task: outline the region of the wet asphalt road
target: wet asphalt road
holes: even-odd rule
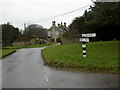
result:
[[[74,72],[58,70],[57,69],[46,66],[44,66],[43,61],[41,54],[41,49],[43,48],[33,48],[29,49],[23,49],[17,50],[17,52],[11,55],[4,58],[3,57],[2,64],[2,88],[117,88],[118,86],[118,75],[114,74],[106,74],[92,73]]]

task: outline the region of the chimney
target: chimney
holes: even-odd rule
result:
[[[55,21],[53,21],[52,24],[52,26],[55,26]]]
[[[64,21],[64,27],[66,27],[66,23]]]
[[[62,27],[62,23],[61,21],[61,25]]]
[[[60,29],[60,24],[58,22],[58,26]]]

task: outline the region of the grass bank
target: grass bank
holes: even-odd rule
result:
[[[83,58],[82,55],[82,49],[81,44],[70,44],[62,45],[58,46],[50,47],[47,48],[42,51],[43,55],[44,60],[45,58],[45,63],[51,66],[52,66],[63,69],[67,69],[75,71],[79,71],[92,72],[97,72],[118,73],[118,41],[107,41],[103,42],[93,42],[87,43],[87,58]]]
[[[1,49],[0,52],[0,58],[4,57],[10,54],[11,54],[17,50],[15,49]]]

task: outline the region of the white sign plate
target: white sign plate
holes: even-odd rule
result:
[[[84,42],[89,42],[89,38],[80,38],[79,41]]]
[[[89,33],[87,34],[82,34],[82,37],[96,37],[96,33]]]

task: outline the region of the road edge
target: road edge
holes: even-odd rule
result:
[[[0,58],[1,59],[12,54],[16,52],[16,50],[13,51],[5,55]]]

